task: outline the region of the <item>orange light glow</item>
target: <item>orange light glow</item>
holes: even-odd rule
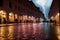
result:
[[[9,13],[9,21],[12,21],[10,22],[14,21],[14,15],[11,11],[11,13]]]
[[[18,17],[18,15],[16,13],[15,16],[16,20]]]

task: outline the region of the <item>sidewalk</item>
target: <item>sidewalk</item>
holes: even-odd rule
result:
[[[9,24],[5,23],[7,24],[0,24],[0,28],[2,26],[14,25],[17,23],[7,23]]]

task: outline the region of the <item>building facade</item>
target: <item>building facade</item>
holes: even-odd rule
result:
[[[59,15],[60,17],[59,6],[59,0],[53,0],[53,1],[50,12],[49,16],[50,14],[50,19],[55,20],[58,24],[59,22],[59,17],[60,19]]]
[[[28,0],[23,1],[25,0],[0,0],[0,23],[3,23],[5,21],[9,23],[10,22],[20,22],[20,21],[24,22],[26,20],[38,21],[40,17],[44,18],[42,16],[44,15],[40,13],[42,12],[38,11],[39,10],[35,7],[33,6],[35,5],[31,4]]]

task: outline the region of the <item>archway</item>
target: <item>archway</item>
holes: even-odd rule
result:
[[[0,10],[0,23],[6,23],[7,19],[7,16],[6,11],[2,10]]]
[[[15,21],[17,24],[18,20],[18,16],[19,15],[15,14]]]
[[[9,22],[14,22],[14,15],[11,11],[9,14]]]

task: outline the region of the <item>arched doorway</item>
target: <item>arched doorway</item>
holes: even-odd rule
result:
[[[11,11],[11,13],[9,13],[9,22],[14,22],[14,15]]]
[[[7,19],[6,11],[2,10],[0,10],[0,23],[6,23]]]
[[[18,16],[19,15],[15,14],[15,21],[17,24],[18,20]]]
[[[60,14],[58,12],[55,16],[55,19],[58,24],[59,22],[59,16]]]

